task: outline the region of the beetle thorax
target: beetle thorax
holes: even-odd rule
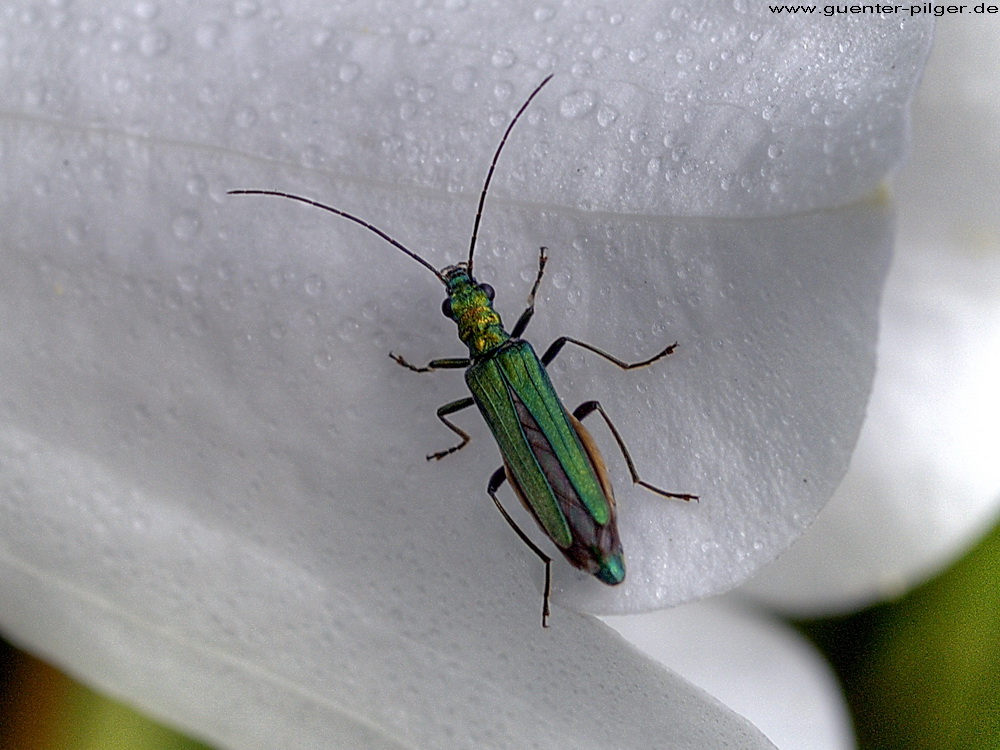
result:
[[[509,335],[504,330],[500,316],[492,307],[493,288],[486,284],[480,284],[468,274],[465,263],[443,269],[442,274],[446,278],[448,297],[443,306],[444,313],[456,322],[460,339],[466,344],[473,360],[491,351],[509,339]]]

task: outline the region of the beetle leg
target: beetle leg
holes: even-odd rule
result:
[[[573,412],[573,416],[581,421],[595,411],[599,412],[610,430],[622,453],[634,483],[639,485],[661,496],[687,501],[698,500],[698,496],[684,493],[674,493],[663,490],[641,479],[638,474],[633,461],[619,432],[599,402],[595,400],[582,403]]]
[[[511,333],[511,337],[516,339],[522,335],[534,313],[534,302],[536,293],[539,287],[547,260],[547,247],[540,247],[539,263],[537,275],[528,297],[527,306],[512,329]]]
[[[675,342],[650,358],[639,362],[628,363],[613,356],[585,342],[569,337],[560,337],[551,344],[541,358],[542,364],[547,366],[560,352],[566,343],[573,343],[598,355],[624,370],[628,370],[647,366],[672,353],[679,345]]]
[[[426,456],[427,460],[439,460],[446,456],[459,450],[465,446],[471,439],[468,433],[463,430],[446,418],[447,415],[452,414],[473,405],[474,401],[472,397],[466,397],[439,407],[436,412],[437,417],[450,429],[463,439],[460,443],[448,449],[431,454]]]
[[[543,597],[542,622],[543,628],[548,628],[548,618],[550,614],[550,608],[549,603],[551,591],[551,558],[544,553],[520,528],[501,504],[496,494],[497,489],[501,486],[506,479],[506,468],[502,466],[493,473],[488,483],[487,491],[499,511],[507,522],[520,538],[542,561],[545,567],[545,579]]]
[[[466,368],[471,364],[471,360],[467,358],[448,358],[431,360],[425,367],[419,367],[412,364],[400,355],[390,352],[389,356],[400,365],[415,372],[429,372],[439,369],[455,369]]]

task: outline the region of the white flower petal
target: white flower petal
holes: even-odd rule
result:
[[[557,566],[558,603],[604,611],[642,610],[734,586],[791,542],[824,502],[846,465],[871,375],[876,304],[888,246],[885,214],[872,203],[782,220],[664,220],[671,211],[731,217],[842,205],[868,192],[905,146],[902,114],[926,45],[926,25],[796,24],[727,8],[679,18],[561,16],[541,31],[508,34],[527,6],[510,4],[495,18],[469,8],[452,17],[399,4],[396,18],[322,4],[202,4],[196,12],[174,5],[29,6],[9,11],[0,165],[10,180],[2,223],[3,274],[3,550],[6,631],[89,680],[223,745],[273,747],[297,728],[300,746],[650,746],[765,745],[759,734],[673,677],[623,656],[601,628],[557,608],[551,633],[537,627],[539,565],[498,517],[480,489],[498,461],[482,428],[473,428],[476,446],[431,467],[421,457],[450,439],[432,410],[465,394],[457,373],[419,378],[390,363],[387,350],[416,359],[460,354],[430,275],[354,225],[277,200],[224,197],[230,187],[296,189],[364,215],[438,264],[461,258],[484,166],[507,119],[542,74],[563,65],[571,69],[527,115],[508,145],[484,226],[476,270],[496,285],[501,312],[515,320],[542,243],[553,258],[530,335],[538,342],[573,334],[626,358],[644,357],[676,338],[679,352],[651,369],[628,374],[569,350],[551,368],[567,399],[599,397],[619,424],[645,478],[703,498],[695,507],[621,491],[622,522],[631,568],[626,587],[611,589]],[[783,60],[794,36],[843,78],[806,70],[820,108],[770,107],[765,118],[780,134],[833,119],[779,148],[746,124],[793,90],[786,74],[761,85],[758,72]],[[677,127],[678,93],[697,88],[698,97]],[[671,35],[633,56],[656,23]],[[859,36],[853,53],[837,46],[849,27]],[[664,69],[687,87],[663,93]],[[679,70],[694,60],[710,87]],[[599,94],[592,112],[580,80]],[[893,60],[897,74],[869,75]],[[652,168],[657,153],[679,165]],[[727,139],[702,139],[703,124]],[[601,95],[622,109],[611,118]]]
[[[645,653],[684,677],[754,723],[781,750],[849,750],[855,746],[850,718],[837,679],[816,649],[792,629],[768,616],[729,600],[715,600],[643,615],[604,618],[606,622]]]
[[[902,593],[944,567],[996,521],[1000,503],[1000,331],[1000,232],[995,215],[1000,160],[991,144],[1000,138],[1000,75],[982,73],[1000,39],[996,28],[970,16],[945,23],[916,108],[916,149],[911,163],[899,179],[899,247],[884,294],[878,371],[866,421],[847,478],[804,539],[745,589],[792,612],[809,613],[845,611]]]

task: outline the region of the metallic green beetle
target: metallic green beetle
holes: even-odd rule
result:
[[[568,342],[578,345],[626,370],[646,366],[675,351],[676,342],[646,360],[629,364],[575,338],[558,337],[539,359],[530,343],[520,338],[534,313],[534,301],[547,261],[546,248],[541,248],[537,275],[528,297],[528,305],[509,334],[493,307],[494,289],[473,277],[473,257],[486,196],[498,159],[516,122],[552,75],[538,85],[510,122],[494,155],[481,192],[467,261],[439,270],[377,227],[348,212],[300,196],[272,190],[231,190],[230,194],[278,196],[321,208],[365,227],[430,270],[446,286],[447,296],[442,305],[443,313],[457,324],[459,337],[468,348],[468,357],[431,360],[425,367],[414,366],[400,356],[389,353],[397,363],[416,372],[463,368],[471,395],[438,408],[437,417],[462,440],[457,445],[427,456],[428,460],[443,458],[467,445],[471,437],[447,416],[476,404],[496,439],[504,463],[489,479],[487,491],[505,520],[545,565],[542,625],[548,627],[551,587],[551,558],[519,527],[495,495],[505,479],[539,526],[572,565],[613,586],[625,579],[624,553],[616,521],[615,500],[603,457],[581,421],[595,411],[601,415],[620,448],[634,482],[662,496],[691,501],[698,496],[665,491],[641,480],[620,434],[598,401],[587,401],[568,414],[557,394],[545,369]]]

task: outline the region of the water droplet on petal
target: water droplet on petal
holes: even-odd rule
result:
[[[357,62],[348,62],[340,65],[338,72],[338,78],[342,83],[349,84],[357,80],[363,70]]]
[[[407,35],[408,42],[413,45],[424,45],[432,41],[434,37],[433,32],[428,28],[424,27],[417,27],[409,31]]]
[[[259,4],[254,0],[237,0],[233,6],[233,10],[235,17],[243,19],[250,18],[258,14],[260,10]]]
[[[515,53],[509,49],[506,48],[495,51],[491,58],[491,62],[494,67],[500,69],[504,69],[512,67],[517,59]]]
[[[189,194],[196,196],[203,195],[207,187],[207,181],[200,175],[193,175],[186,181],[185,186]]]
[[[140,39],[139,44],[139,50],[142,55],[146,57],[154,57],[162,54],[168,50],[170,45],[170,37],[165,31],[159,30],[154,30],[143,34]]]
[[[196,42],[202,49],[216,49],[221,45],[227,34],[227,28],[224,24],[217,22],[207,22],[198,26],[195,33]]]
[[[599,108],[597,115],[598,124],[602,127],[606,127],[613,123],[617,120],[618,114],[616,110],[610,106],[604,105]]]
[[[578,119],[588,114],[593,111],[597,104],[597,99],[596,95],[593,91],[585,90],[579,90],[566,95],[560,100],[559,107],[559,111],[562,116],[568,119]]]
[[[254,108],[248,106],[240,108],[236,115],[235,120],[237,125],[241,127],[248,128],[256,124],[258,120],[258,113]]]
[[[149,2],[145,0],[137,3],[134,9],[135,15],[139,18],[148,21],[153,19],[158,15],[160,10],[158,6],[155,2]]]
[[[320,276],[313,274],[307,277],[304,282],[304,288],[307,294],[314,296],[320,293],[325,288],[325,283]]]
[[[71,242],[78,244],[83,242],[87,234],[85,221],[81,218],[77,217],[66,221],[64,230],[67,238]]]
[[[199,233],[201,224],[199,215],[192,211],[185,211],[176,216],[171,225],[175,237],[183,242],[191,239]]]

